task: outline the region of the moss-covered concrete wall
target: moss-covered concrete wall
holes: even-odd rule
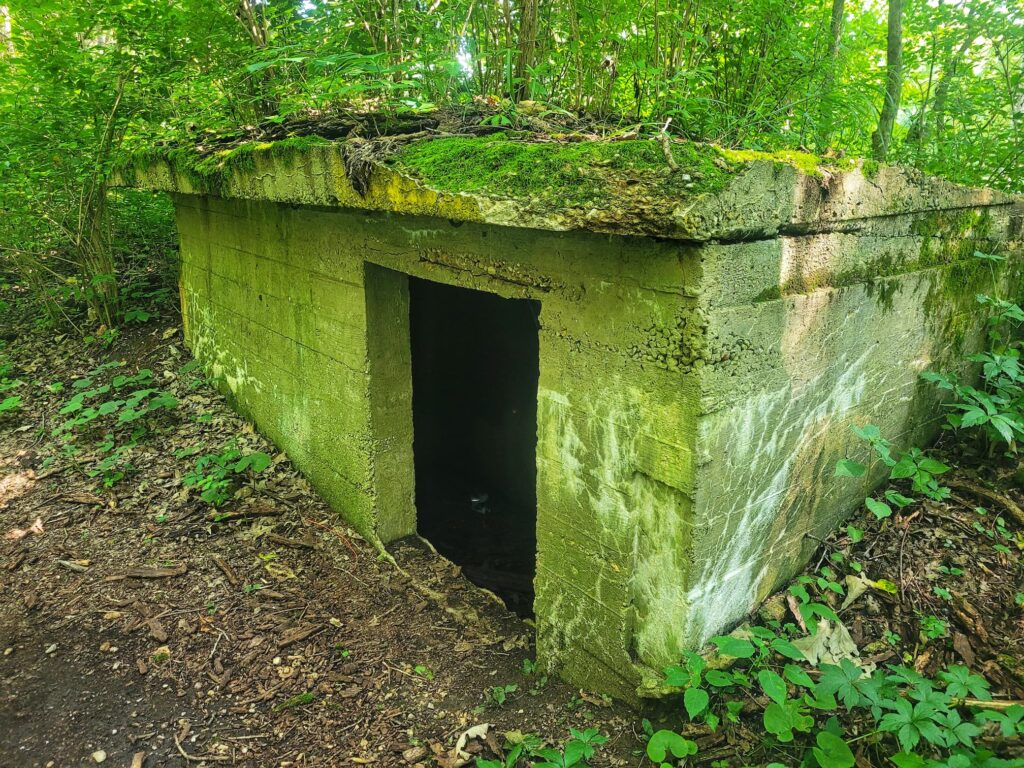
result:
[[[407,290],[402,274],[541,302],[538,410],[538,567],[536,609],[542,657],[591,687],[630,696],[636,683],[631,648],[637,613],[652,579],[665,579],[658,553],[682,543],[665,535],[690,517],[699,389],[674,369],[644,363],[639,352],[653,334],[696,306],[696,251],[679,243],[455,224],[447,220],[349,211],[327,211],[261,202],[182,196],[176,198],[181,239],[183,300],[188,344],[231,394],[237,406],[289,454],[327,498],[364,535],[388,541],[414,532]]]
[[[321,147],[307,157],[256,160],[254,169],[229,176],[213,196],[161,164],[136,183],[175,191],[182,250],[182,289],[188,343],[243,411],[288,453],[345,518],[366,536],[384,543],[415,531],[407,275],[540,302],[537,473],[537,628],[539,660],[582,686],[628,698],[657,690],[657,670],[739,619],[804,562],[820,537],[856,507],[873,481],[832,480],[836,459],[860,455],[849,426],[872,421],[896,442],[923,442],[937,427],[936,395],[918,377],[924,368],[953,366],[980,340],[974,294],[1015,285],[1021,234],[1021,207],[992,193],[957,188],[895,169],[816,178],[774,161],[758,160],[708,193],[677,201],[663,230],[650,218],[632,234],[620,208],[594,216],[595,226],[627,234],[584,232],[585,211],[540,212],[530,201],[433,189],[387,169],[372,177],[366,198],[354,193],[337,158]],[[1010,256],[994,273],[974,250]]]

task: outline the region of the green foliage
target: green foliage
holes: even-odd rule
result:
[[[221,506],[232,498],[235,484],[244,477],[260,473],[270,466],[271,458],[264,452],[254,452],[243,455],[238,449],[232,446],[227,446],[218,453],[208,453],[196,459],[194,469],[183,476],[183,485],[198,490],[202,500],[214,507]]]
[[[505,685],[491,687],[487,692],[486,696],[489,704],[496,707],[504,706],[510,695],[518,691],[518,685],[514,684],[507,684]]]
[[[890,666],[866,674],[859,665],[844,657],[839,664],[820,664],[817,678],[779,651],[793,646],[765,627],[750,627],[748,637],[714,638],[714,644],[735,661],[729,671],[709,669],[707,660],[695,654],[687,654],[685,665],[665,668],[665,685],[684,689],[683,705],[690,720],[700,716],[714,728],[722,718],[728,723],[737,722],[745,701],[764,701],[760,722],[767,750],[788,755],[787,765],[816,765],[820,768],[851,768],[858,760],[840,725],[839,715],[845,711],[843,722],[857,723],[871,762],[889,756],[898,765],[944,766],[1005,765],[999,762],[987,763],[990,753],[975,748],[975,740],[985,732],[997,729],[1006,737],[1024,733],[1024,709],[1018,706],[995,712],[975,703],[991,700],[987,680],[958,664],[941,669],[932,679],[904,666]],[[666,765],[668,760],[697,754],[697,744],[672,730],[655,730],[647,725],[647,757],[655,764]]]
[[[534,768],[587,768],[598,747],[607,742],[608,738],[595,728],[579,730],[570,727],[570,736],[561,747],[545,747],[540,739],[532,734],[520,735],[515,743],[506,744],[507,751],[502,760],[488,760],[477,758],[475,768],[515,768],[524,762]]]
[[[939,482],[939,476],[949,471],[950,467],[914,447],[902,452],[895,449],[890,441],[884,438],[877,426],[869,424],[862,427],[854,427],[853,431],[861,439],[866,442],[881,462],[889,469],[888,479],[909,481],[909,492],[922,495],[932,500],[941,501],[949,496],[950,490]],[[913,503],[915,499],[892,488],[886,488],[881,498],[867,497],[864,505],[879,520],[893,515],[893,507],[901,509]],[[837,462],[834,476],[838,478],[862,478],[868,474],[869,467],[853,460],[844,459]]]
[[[131,375],[115,372],[126,364],[122,361],[102,364],[71,384],[75,394],[63,404],[57,413],[67,418],[50,432],[57,439],[66,456],[73,458],[79,453],[81,444],[91,442],[101,457],[95,464],[82,468],[89,476],[101,478],[103,485],[108,488],[120,481],[132,469],[130,458],[134,449],[152,430],[162,416],[177,407],[177,400],[169,393],[148,385],[153,383],[152,371],[144,368]]]

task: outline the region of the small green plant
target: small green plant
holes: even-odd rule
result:
[[[581,730],[570,728],[570,736],[561,747],[545,747],[540,738],[532,734],[520,735],[515,742],[506,742],[506,754],[499,760],[476,759],[476,768],[515,768],[520,765],[522,760],[527,760],[532,768],[588,768],[588,762],[594,755],[599,747],[607,742],[608,738],[596,728]]]
[[[308,691],[293,696],[282,702],[274,706],[274,711],[278,712],[308,705],[315,701],[316,697],[315,693]]]
[[[232,497],[234,484],[248,474],[255,475],[267,469],[271,463],[271,458],[264,452],[255,452],[243,455],[238,449],[228,446],[218,453],[205,454],[197,459],[193,470],[186,474],[183,479],[183,485],[198,490],[202,500],[215,507],[221,506]]]
[[[933,615],[928,615],[920,618],[920,627],[922,635],[929,640],[935,640],[948,636],[948,627],[944,621]]]
[[[817,679],[780,651],[788,646],[774,644],[774,633],[764,627],[750,627],[748,638],[733,636],[712,638],[720,654],[735,659],[729,669],[709,669],[706,658],[687,653],[685,666],[665,668],[665,685],[682,688],[686,716],[717,728],[719,715],[730,723],[737,722],[746,700],[764,701],[761,722],[766,738],[763,746],[768,753],[789,755],[785,764],[838,768],[852,768],[857,760],[836,716],[842,707],[859,728],[874,756],[890,757],[898,767],[936,768],[940,766],[1003,765],[984,762],[991,754],[975,747],[974,740],[993,722],[1008,736],[1024,732],[1024,706],[994,711],[975,703],[991,700],[986,679],[959,665],[943,668],[932,680],[904,666],[889,666],[868,674],[846,657],[837,664],[819,664]],[[662,766],[698,753],[697,743],[672,730],[655,730],[646,723],[648,759]],[[932,616],[921,622],[937,631],[940,622]]]
[[[415,674],[427,680],[434,680],[434,673],[430,668],[422,664],[418,664],[414,666],[413,670]]]
[[[920,449],[914,447],[904,452],[897,451],[889,440],[884,438],[877,426],[869,424],[862,428],[854,427],[853,432],[868,444],[889,471],[889,480],[909,480],[911,491],[937,501],[945,500],[950,494],[950,490],[939,483],[938,477],[950,470],[949,466],[924,454]],[[885,490],[881,498],[867,497],[864,504],[879,520],[893,515],[893,507],[901,509],[913,503],[914,499],[891,488]],[[843,459],[836,463],[835,477],[861,478],[867,474],[869,467],[853,460]]]
[[[486,698],[489,705],[496,707],[500,707],[504,705],[510,695],[518,691],[518,685],[514,684],[506,684],[508,685],[495,686],[487,690]]]
[[[111,362],[99,366],[83,377],[73,382],[71,386],[75,393],[59,410],[59,414],[68,417],[50,432],[61,441],[61,449],[65,456],[73,460],[80,450],[74,443],[90,438],[95,439],[97,448],[102,457],[94,466],[82,468],[88,476],[101,478],[104,487],[111,488],[133,469],[129,459],[132,451],[149,432],[156,417],[177,407],[177,402],[173,395],[150,386],[153,380],[152,370],[143,369],[132,375],[114,373],[124,362]]]
[[[990,455],[997,446],[1004,445],[1010,452],[1016,452],[1017,441],[1024,433],[1024,371],[1020,359],[1020,345],[1016,330],[1024,321],[1024,311],[1015,303],[979,293],[976,300],[991,313],[986,321],[988,326],[989,350],[966,358],[981,368],[981,380],[978,387],[962,383],[956,374],[931,371],[923,372],[921,377],[953,395],[947,406],[952,410],[947,416],[947,426],[954,430],[977,430]],[[1006,258],[991,257],[978,253],[979,258]]]

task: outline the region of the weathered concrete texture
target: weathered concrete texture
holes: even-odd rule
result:
[[[539,659],[580,685],[628,698],[657,693],[656,671],[739,619],[804,562],[819,537],[843,520],[879,478],[834,481],[835,460],[865,454],[849,427],[871,421],[898,444],[925,442],[937,428],[936,393],[918,378],[926,368],[952,369],[981,340],[975,293],[1017,289],[1022,209],[1005,198],[883,168],[869,180],[860,170],[816,179],[770,162],[755,162],[715,193],[686,200],[663,231],[686,240],[559,231],[582,226],[575,213],[557,212],[543,219],[527,202],[437,192],[383,169],[365,199],[353,192],[335,153],[319,147],[307,156],[257,159],[252,170],[231,174],[217,196],[202,195],[162,164],[138,182],[175,191],[182,250],[182,289],[188,343],[246,414],[286,451],[347,520],[369,538],[385,543],[415,531],[407,276],[540,301],[537,472],[537,618]],[[994,269],[974,257],[975,249],[1010,257]]]

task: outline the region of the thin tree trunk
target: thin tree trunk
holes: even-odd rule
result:
[[[826,146],[831,142],[832,124],[831,116],[827,115],[823,108],[832,92],[835,81],[839,73],[839,63],[842,35],[845,18],[845,0],[833,0],[831,14],[828,59],[820,94],[820,108],[818,119],[819,132],[818,137],[821,148]]]
[[[975,38],[975,33],[973,29],[968,29],[966,38],[955,52],[947,58],[936,89],[933,110],[934,138],[941,139],[945,130],[945,109],[951,88],[959,73],[961,63],[971,46]]]
[[[877,128],[872,137],[873,156],[876,160],[885,161],[889,153],[894,125],[899,109],[902,85],[902,30],[903,0],[889,0],[887,35],[887,70],[885,96]]]
[[[515,71],[515,77],[514,100],[518,102],[529,95],[530,75],[534,62],[537,44],[538,24],[538,0],[522,0],[520,7],[520,18],[518,48],[518,54]]]
[[[0,5],[0,57],[13,55],[15,52],[13,37],[11,15],[8,6],[4,5]]]

